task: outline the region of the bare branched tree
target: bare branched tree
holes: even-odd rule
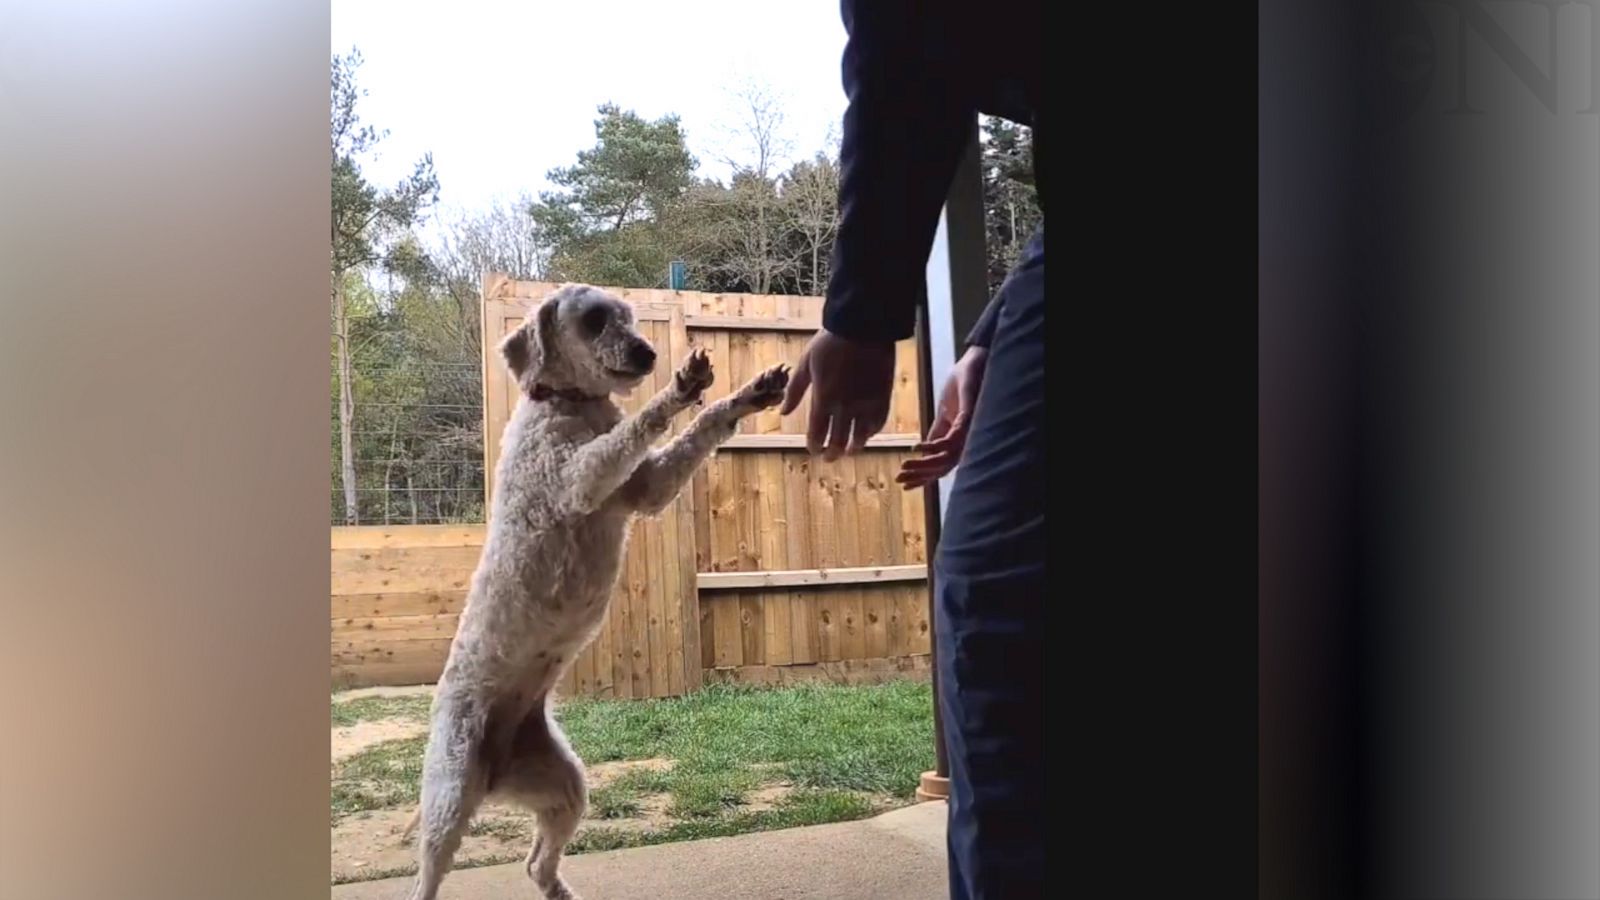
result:
[[[787,135],[784,112],[786,98],[765,84],[746,77],[727,89],[729,113],[721,128],[726,137],[722,145],[727,149],[718,157],[735,173],[750,171],[762,178],[771,178],[793,148]]]
[[[778,282],[793,275],[800,258],[798,249],[784,239],[785,220],[777,173],[792,146],[784,130],[783,98],[762,84],[747,79],[729,90],[730,110],[722,146],[728,149],[719,157],[731,168],[731,183],[725,188],[709,183],[690,193],[687,201],[689,216],[695,224],[693,247],[702,258],[701,267],[716,275],[718,281],[756,293],[773,293]]]
[[[793,233],[803,264],[808,264],[802,291],[816,296],[825,295],[829,270],[829,256],[837,229],[838,209],[839,172],[832,155],[820,152],[813,160],[799,162],[783,177],[781,186],[783,207],[789,230]]]
[[[548,259],[548,249],[542,241],[539,229],[531,213],[535,200],[531,195],[524,194],[516,199],[499,201],[480,212],[458,215],[445,229],[437,256],[447,278],[474,283],[487,271],[501,272],[518,279],[543,280]]]

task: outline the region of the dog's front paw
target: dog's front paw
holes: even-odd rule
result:
[[[789,381],[791,369],[787,364],[780,364],[769,368],[741,387],[737,395],[738,402],[753,410],[763,410],[776,405],[782,400]]]
[[[698,403],[706,390],[714,382],[714,373],[709,356],[704,349],[695,349],[675,373],[674,386],[677,399],[686,404]]]

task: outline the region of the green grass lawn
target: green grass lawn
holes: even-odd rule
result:
[[[389,719],[399,719],[424,723],[428,721],[431,696],[363,697],[341,701],[336,695],[332,704],[331,721],[333,727],[350,726],[359,722]]]
[[[854,819],[910,801],[920,773],[934,766],[931,691],[924,681],[857,686],[803,685],[771,689],[714,685],[687,697],[658,700],[571,700],[560,705],[556,714],[579,756],[591,767],[620,761],[651,760],[654,766],[629,769],[591,792],[589,818],[570,849],[575,853]],[[334,766],[331,802],[334,824],[371,810],[410,809],[416,801],[425,736],[376,743]],[[334,728],[374,720],[426,722],[428,696],[335,700],[331,717]],[[527,836],[522,822],[480,825],[479,830],[505,828],[507,841]],[[659,811],[646,827],[637,826],[646,805]],[[759,791],[774,799],[764,805],[750,802]],[[476,864],[501,861],[498,857],[483,857]]]

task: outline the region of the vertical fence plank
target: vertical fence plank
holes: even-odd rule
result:
[[[780,453],[783,463],[785,506],[785,534],[788,565],[792,568],[814,568],[819,565],[814,548],[810,499],[808,488],[810,465],[809,456],[802,452]],[[817,632],[815,626],[815,608],[808,595],[801,592],[790,592],[788,602],[790,618],[790,658],[792,663],[808,664],[817,662]]]

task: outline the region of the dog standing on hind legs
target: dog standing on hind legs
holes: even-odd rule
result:
[[[587,808],[584,769],[551,714],[552,690],[601,625],[617,577],[632,516],[658,514],[672,502],[708,455],[735,433],[738,420],[779,403],[788,380],[788,367],[774,365],[733,394],[706,407],[681,434],[661,448],[652,449],[676,415],[698,404],[714,378],[710,361],[702,350],[688,356],[668,386],[627,418],[610,397],[633,390],[654,370],[656,352],[635,329],[631,307],[612,294],[585,285],[565,285],[545,299],[498,348],[522,395],[503,433],[486,542],[443,673],[435,690],[417,817],[419,869],[410,900],[434,900],[474,813],[488,796],[506,799],[535,813],[538,831],[526,860],[527,873],[548,900],[577,900],[558,872],[560,858]]]

